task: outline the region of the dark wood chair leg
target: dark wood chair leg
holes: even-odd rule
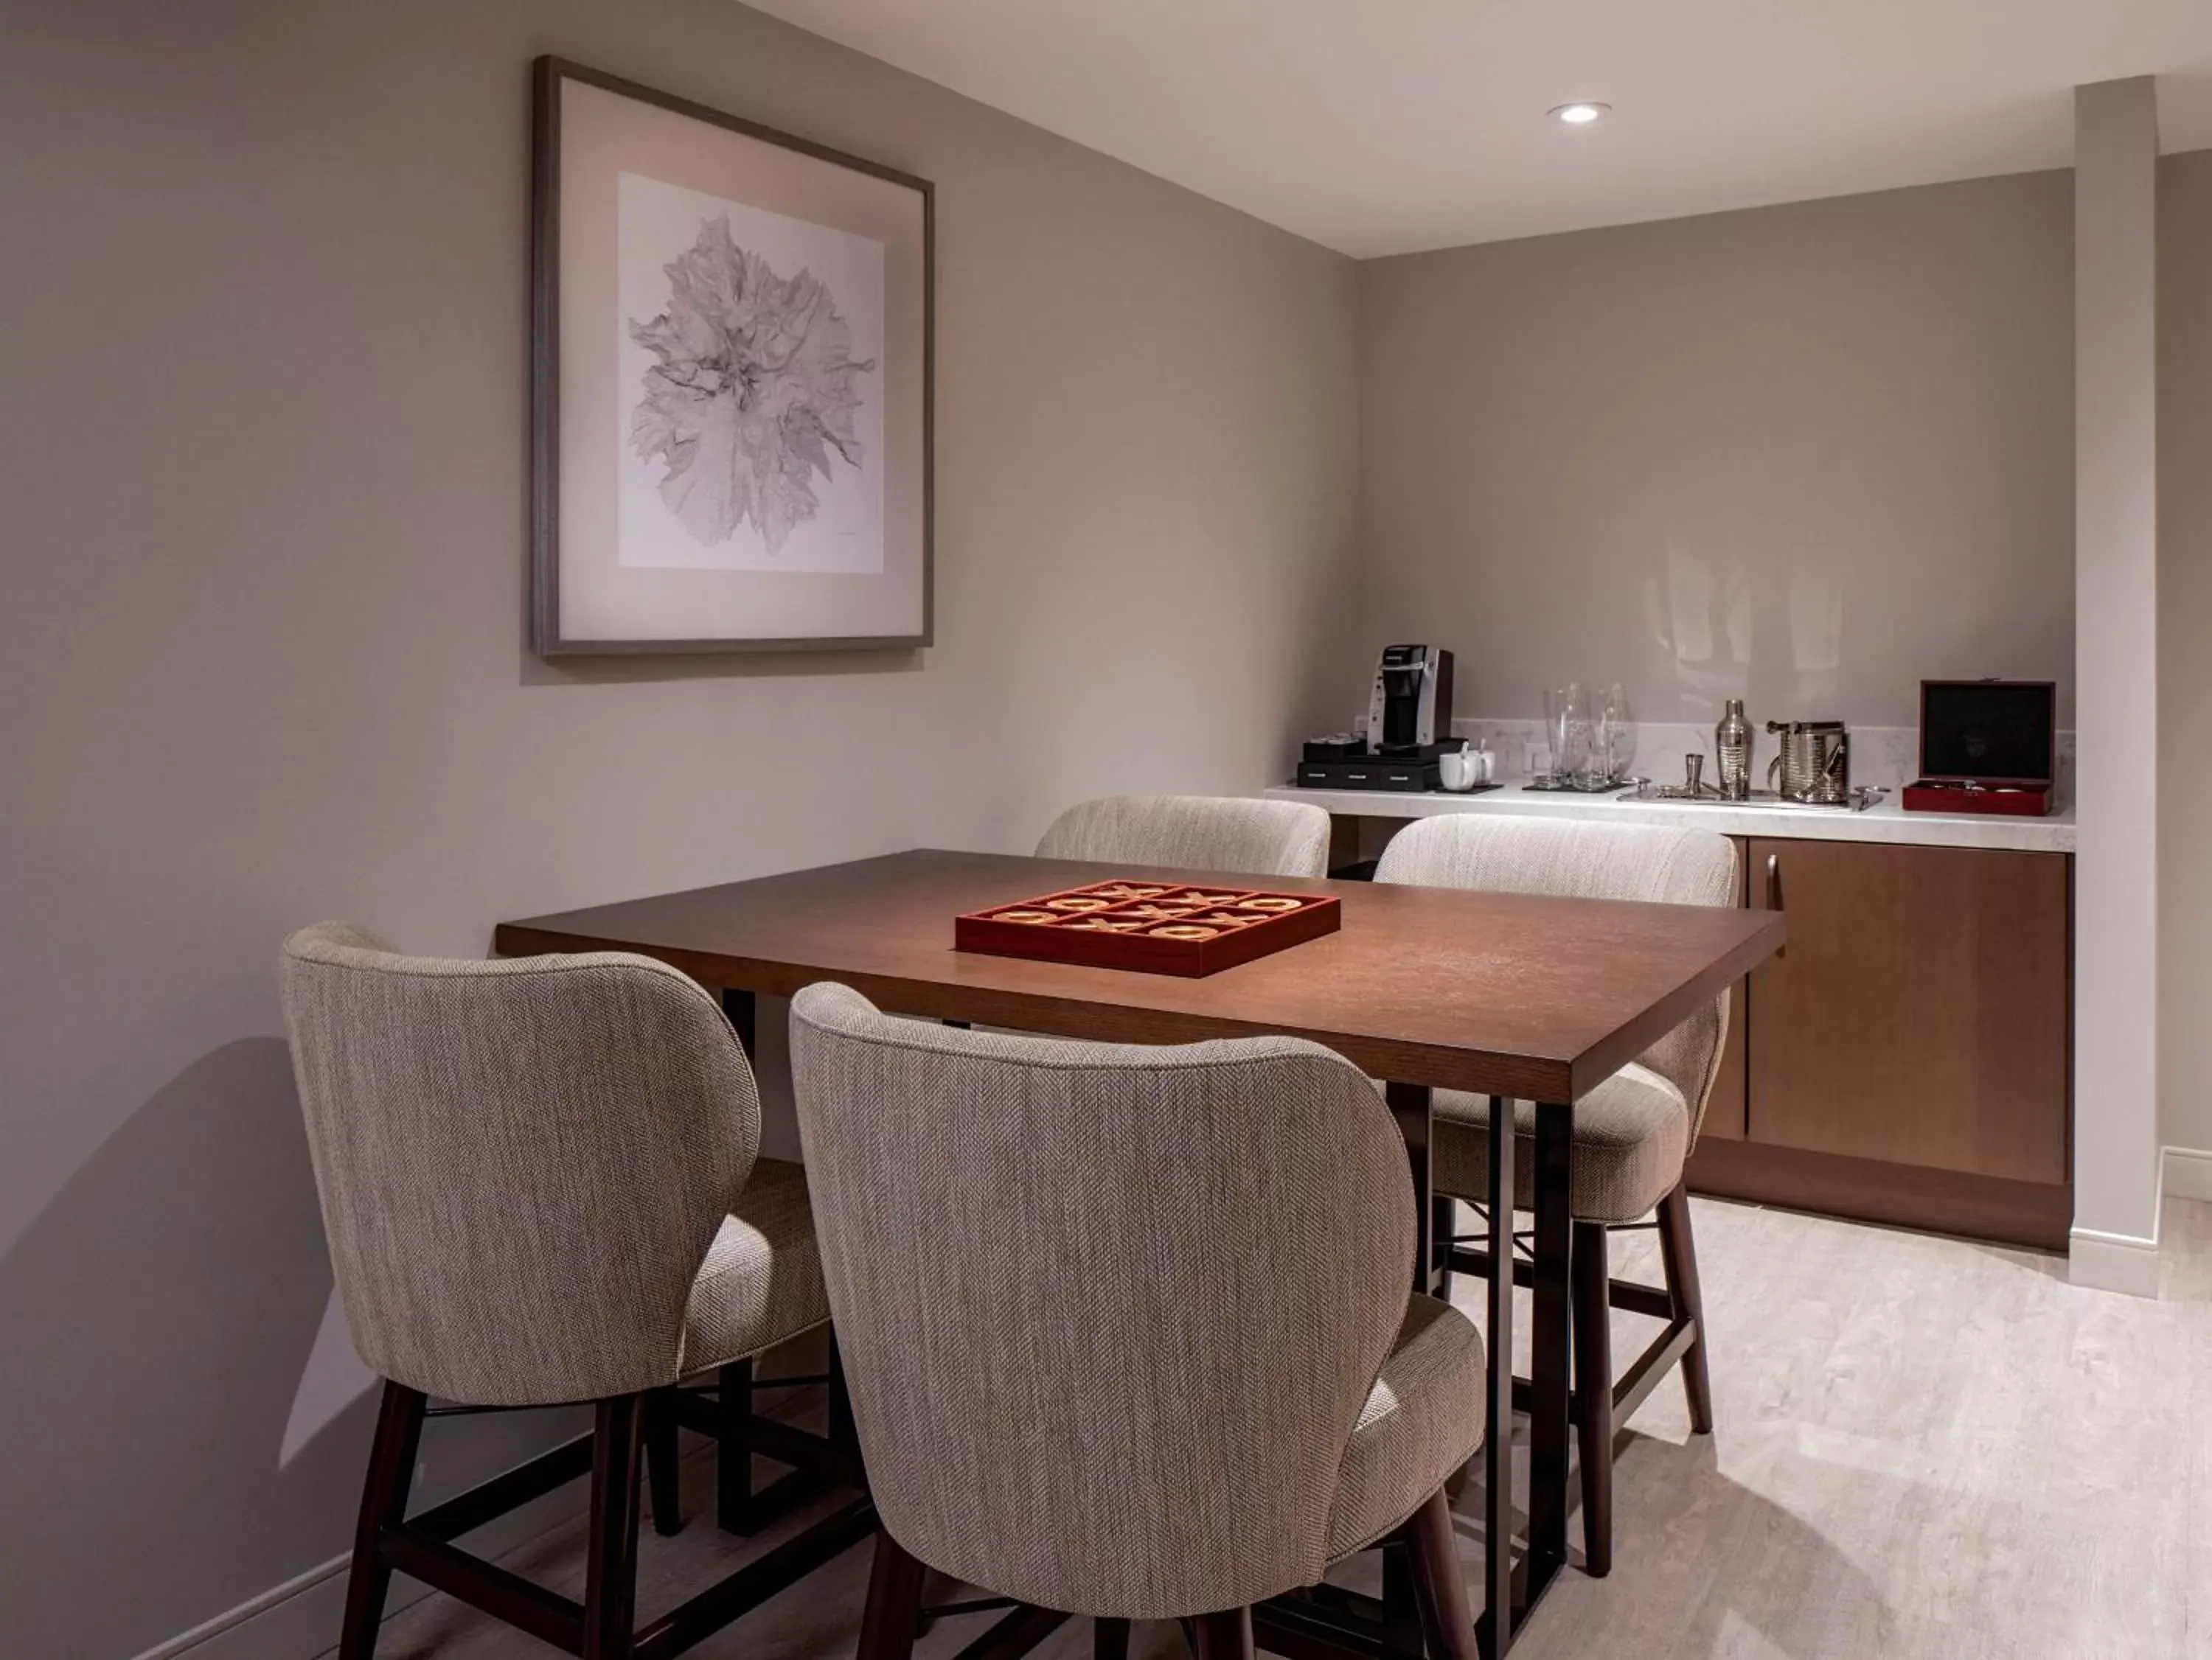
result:
[[[673,1390],[654,1391],[647,1397],[643,1430],[647,1480],[653,1528],[656,1534],[666,1537],[680,1532],[684,1524],[678,1490],[678,1429]]]
[[[1578,1439],[1586,1572],[1594,1578],[1610,1573],[1613,1463],[1614,1403],[1610,1334],[1609,1255],[1607,1230],[1602,1223],[1576,1221],[1571,1248],[1571,1284],[1575,1416]]]
[[[909,1660],[915,1645],[915,1629],[928,1569],[898,1544],[887,1530],[878,1528],[856,1660]]]
[[[1255,1660],[1255,1653],[1249,1606],[1207,1615],[1197,1618],[1195,1650],[1197,1660]]]
[[[727,1363],[718,1369],[718,1431],[716,1438],[716,1517],[720,1529],[742,1536],[753,1530],[751,1422],[754,1371],[750,1359]]]
[[[1127,1660],[1130,1639],[1130,1621],[1125,1619],[1100,1618],[1094,1621],[1094,1660]]]
[[[583,1660],[628,1660],[633,1651],[641,1454],[647,1396],[635,1395],[599,1402],[595,1416]]]
[[[1678,1318],[1686,1318],[1695,1324],[1694,1337],[1682,1356],[1680,1366],[1692,1431],[1701,1434],[1711,1433],[1714,1423],[1705,1335],[1701,1287],[1695,1256],[1686,1184],[1678,1184],[1662,1202],[1657,1213],[1659,1239],[1668,1292],[1674,1305]]]
[[[1424,1660],[1425,1620],[1415,1584],[1410,1549],[1404,1537],[1395,1536],[1382,1542],[1382,1660]]]
[[[339,1645],[340,1660],[370,1660],[375,1646],[391,1576],[378,1539],[382,1528],[398,1524],[404,1518],[427,1403],[423,1394],[388,1380],[383,1385],[379,1414],[358,1519]]]
[[[1402,1529],[1431,1660],[1480,1660],[1474,1618],[1459,1561],[1449,1499],[1441,1489],[1425,1502]]]

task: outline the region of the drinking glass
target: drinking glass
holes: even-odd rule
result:
[[[1588,698],[1579,683],[1571,682],[1547,693],[1547,734],[1552,754],[1552,775],[1555,783],[1564,785],[1574,784],[1587,766],[1592,741]]]
[[[1593,792],[1603,791],[1611,783],[1611,754],[1615,722],[1613,708],[1605,701],[1601,688],[1592,688],[1588,696],[1588,734],[1579,765],[1573,774],[1577,789]]]
[[[1625,689],[1621,684],[1614,682],[1592,693],[1594,719],[1601,725],[1604,735],[1606,784],[1614,784],[1626,776],[1634,761],[1638,742],[1637,728]]]

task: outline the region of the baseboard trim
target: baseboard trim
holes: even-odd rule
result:
[[[2164,1193],[2180,1198],[2212,1202],[2212,1151],[2169,1145],[2163,1149],[2161,1188]]]
[[[288,1603],[305,1597],[345,1570],[349,1556],[343,1554],[138,1655],[136,1660],[170,1660],[191,1653],[198,1660],[258,1652],[283,1653],[294,1657],[313,1652],[297,1643],[285,1644],[278,1638],[276,1612]],[[230,1633],[267,1618],[271,1627],[255,1650],[218,1641]],[[336,1628],[334,1613],[321,1623],[325,1633]]]
[[[2160,1294],[2160,1242],[2163,1231],[2163,1199],[2168,1196],[2191,1200],[2212,1201],[2212,1151],[2167,1144],[2160,1149],[2160,1178],[2155,1195],[2150,1238],[2102,1233],[2076,1227],[2069,1234],[2069,1279],[2077,1285],[2154,1299]]]
[[[2107,1233],[2076,1227],[2069,1233],[2069,1277],[2074,1285],[2155,1300],[2160,1293],[2160,1258],[2157,1239]]]
[[[340,1628],[350,1553],[338,1555],[140,1655],[136,1660],[308,1660],[332,1651]],[[471,1553],[495,1560],[510,1554],[551,1529],[584,1512],[586,1494],[572,1483],[491,1521],[469,1538]],[[386,1619],[433,1593],[431,1587],[403,1575],[394,1575],[386,1600]]]

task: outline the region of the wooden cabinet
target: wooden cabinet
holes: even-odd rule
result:
[[[2058,1183],[2066,1179],[2067,881],[2064,856],[1761,839],[1750,843],[1754,908],[1780,903],[1790,921],[1790,948],[1751,976],[1755,1038],[1750,1051],[1751,1136],[1774,1144],[2027,1181]]]
[[[1778,899],[1790,920],[1787,949],[1735,988],[1729,1035],[1687,1178],[1692,1190],[1883,1223],[2063,1250],[2070,1225],[2071,857],[2053,853],[1738,836],[1744,876],[1739,903],[1764,908]],[[1376,857],[1397,821],[1368,820],[1339,839],[1340,857]]]
[[[1693,1188],[1875,1220],[2043,1245],[2063,1245],[2069,1219],[2069,863],[2065,855],[1757,838],[1747,842],[1747,903],[1784,909],[1790,924],[1786,953],[1758,968],[1739,993],[1744,1043],[1741,1130],[1732,1138],[1719,1090],[1691,1172]]]

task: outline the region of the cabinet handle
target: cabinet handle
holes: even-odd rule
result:
[[[1782,879],[1778,852],[1769,853],[1765,867],[1766,908],[1777,913],[1784,910]],[[1774,956],[1778,960],[1786,955],[1786,943],[1775,950]]]

